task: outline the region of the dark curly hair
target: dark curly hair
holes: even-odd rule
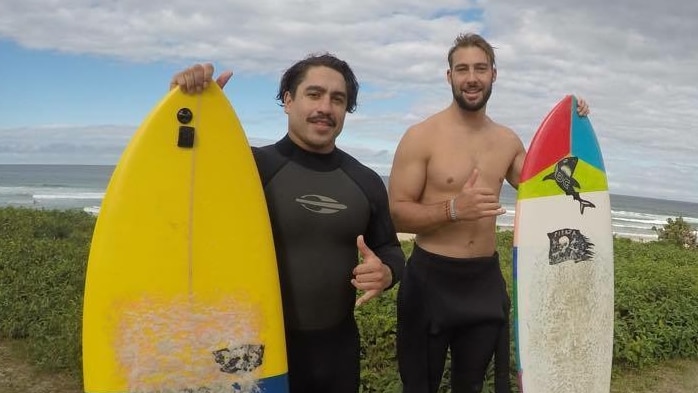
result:
[[[283,100],[284,94],[288,91],[294,98],[298,87],[302,82],[310,68],[318,66],[324,66],[332,69],[342,74],[346,83],[347,95],[347,104],[346,111],[351,114],[356,110],[359,84],[354,73],[346,62],[328,53],[322,54],[311,54],[304,59],[296,63],[285,71],[281,79],[278,92],[276,99],[283,105]]]

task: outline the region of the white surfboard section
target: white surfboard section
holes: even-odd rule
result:
[[[580,197],[595,204],[596,208],[588,208],[580,215],[579,202],[566,195],[519,200],[517,204],[517,293],[518,321],[517,330],[519,346],[520,376],[525,393],[608,393],[610,388],[611,368],[613,349],[614,286],[613,271],[613,241],[609,195],[605,191],[584,193]]]

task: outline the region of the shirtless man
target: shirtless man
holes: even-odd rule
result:
[[[405,270],[398,295],[398,360],[404,393],[437,392],[442,378],[447,352],[451,349],[451,377],[452,393],[481,392],[487,367],[495,352],[496,392],[509,392],[509,299],[496,254],[496,217],[506,212],[499,203],[499,195],[504,179],[516,188],[526,152],[520,138],[510,129],[493,121],[486,115],[486,106],[497,76],[494,51],[490,44],[477,34],[463,34],[458,36],[448,54],[447,80],[453,91],[453,101],[448,107],[408,129],[397,147],[390,177],[389,194],[392,216],[398,232],[416,233],[414,250]],[[588,113],[587,103],[579,99],[578,111],[582,116]]]

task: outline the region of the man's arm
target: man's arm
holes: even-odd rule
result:
[[[384,184],[378,175],[374,173],[373,184],[366,183],[370,186],[365,189],[372,205],[370,221],[364,235],[360,237],[363,248],[357,239],[357,246],[360,252],[364,248],[369,251],[385,268],[386,281],[380,278],[383,282],[380,289],[388,289],[395,285],[401,278],[405,264],[405,256],[402,250],[401,245],[397,237],[395,227],[390,215],[388,197]],[[368,254],[362,252],[364,257]]]
[[[506,178],[508,182],[513,188],[518,189],[519,182],[526,154],[525,148],[523,146],[522,142],[518,139],[518,145],[516,149],[515,156],[509,169],[507,172]]]
[[[389,182],[389,192],[390,210],[393,221],[398,232],[421,233],[434,229],[448,221],[447,211],[444,210],[444,203],[428,204],[419,203],[426,184],[428,155],[427,148],[419,138],[418,130],[413,127],[404,134],[396,150],[392,166]]]

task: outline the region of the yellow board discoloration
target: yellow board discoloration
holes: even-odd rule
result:
[[[230,386],[231,380],[258,379],[263,375],[259,369],[243,376],[234,376],[221,372],[221,366],[215,362],[214,352],[223,349],[266,342],[262,336],[262,321],[257,307],[246,301],[240,302],[230,298],[215,304],[185,298],[166,301],[149,298],[144,298],[135,302],[125,303],[117,311],[122,317],[115,331],[116,358],[119,365],[124,369],[129,389],[133,391],[165,391],[194,386],[221,387]]]

